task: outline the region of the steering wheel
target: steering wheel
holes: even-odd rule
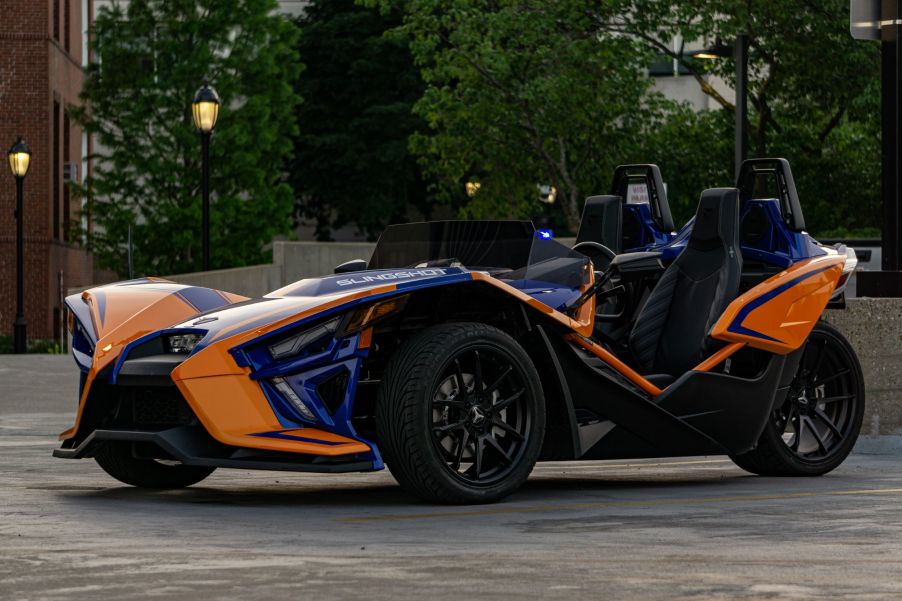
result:
[[[574,245],[571,250],[581,253],[590,259],[595,267],[596,271],[605,271],[609,267],[611,262],[616,255],[611,249],[599,243],[591,241],[584,241]]]

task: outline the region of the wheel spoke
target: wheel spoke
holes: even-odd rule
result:
[[[513,461],[506,451],[502,448],[500,444],[494,437],[495,436],[487,435],[484,440],[490,446],[500,455],[502,462],[506,465],[510,465]]]
[[[435,399],[433,402],[434,405],[443,405],[460,409],[465,410],[468,408],[467,404],[464,402],[456,399],[456,396],[443,399]]]
[[[820,368],[824,354],[825,349],[826,345],[826,341],[823,341],[818,344],[818,354],[813,367],[810,372],[812,377],[816,378]]]
[[[469,432],[465,428],[463,431],[463,435],[460,437],[459,442],[455,456],[454,461],[451,467],[456,472],[459,470],[463,455],[467,444],[469,440]]]
[[[854,398],[854,395],[848,394],[850,395],[842,395],[830,397],[820,398],[815,399],[815,403],[827,403],[850,400]]]
[[[511,435],[516,441],[523,441],[524,439],[523,435],[512,426],[499,417],[497,415],[493,421],[493,425],[499,427],[507,433]]]
[[[505,408],[518,399],[526,392],[524,387],[507,398],[501,400],[494,404],[493,408],[497,411],[499,411]]]
[[[840,441],[843,439],[843,435],[831,419],[827,416],[825,412],[819,409],[816,409],[813,415],[821,420]]]
[[[819,447],[824,454],[828,454],[828,450],[820,434],[817,429],[811,421],[807,416],[805,419],[808,424],[808,429],[813,435]]]
[[[850,369],[843,369],[821,379],[815,379],[811,384],[814,389],[836,379],[846,375],[850,373]]]
[[[804,424],[803,420],[801,415],[799,415],[797,420],[794,424],[795,434],[795,438],[791,447],[794,451],[798,452],[800,445]]]
[[[475,440],[475,457],[474,468],[475,470],[474,479],[478,480],[482,469],[484,446],[484,437],[480,436]]]
[[[459,360],[455,358],[454,362],[455,370],[455,377],[457,382],[458,392],[456,396],[462,398],[467,396],[467,388],[464,382],[462,371]]]
[[[474,375],[474,391],[478,396],[483,390],[483,383],[482,360],[479,351],[474,351],[475,358]]]
[[[485,391],[488,396],[495,392],[507,376],[512,372],[513,368],[512,366],[508,365],[502,373]]]
[[[786,426],[792,423],[792,419],[795,413],[796,407],[794,403],[790,403],[785,418],[780,417],[782,428],[781,433],[784,433],[786,429]]]
[[[461,420],[461,421],[441,426],[433,426],[433,431],[437,433],[443,433],[458,429],[463,429],[466,423],[466,419]]]

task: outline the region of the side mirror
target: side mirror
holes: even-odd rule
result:
[[[367,270],[368,266],[368,261],[361,259],[356,259],[340,264],[334,268],[334,273],[338,274],[355,272]]]

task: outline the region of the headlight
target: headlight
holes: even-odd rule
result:
[[[332,320],[324,323],[284,340],[270,346],[269,350],[273,359],[281,359],[298,355],[310,345],[328,336],[331,336],[336,330],[341,318],[336,318]]]
[[[186,354],[190,354],[199,342],[203,339],[204,335],[199,333],[187,333],[183,334],[170,335],[166,337],[167,349],[169,353]]]

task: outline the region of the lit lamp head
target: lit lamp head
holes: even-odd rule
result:
[[[10,168],[13,174],[17,178],[24,178],[28,171],[30,163],[31,151],[20,135],[17,141],[8,152],[8,159]]]
[[[715,60],[719,58],[732,57],[734,50],[733,45],[723,43],[720,38],[717,38],[712,46],[696,51],[691,54],[692,58],[704,60]]]
[[[216,124],[217,119],[220,106],[220,100],[218,95],[214,88],[210,87],[206,81],[198,90],[195,95],[192,105],[192,113],[195,126],[202,134],[208,134],[212,132]]]

